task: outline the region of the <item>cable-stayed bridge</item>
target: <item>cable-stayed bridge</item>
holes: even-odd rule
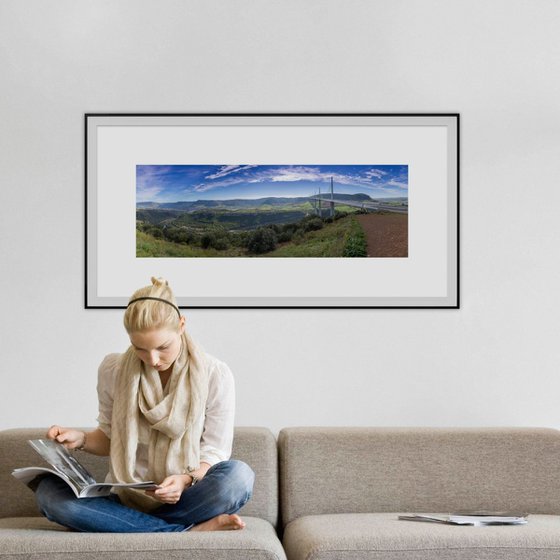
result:
[[[334,215],[334,205],[342,205],[359,208],[363,210],[374,212],[379,211],[393,212],[403,214],[408,213],[408,206],[397,206],[388,204],[381,201],[364,202],[351,200],[345,200],[318,195],[315,195],[308,198],[318,203],[315,209],[318,211],[326,208],[331,210]],[[325,207],[320,205],[325,204]]]
[[[403,214],[408,214],[408,204],[399,206],[388,204],[381,201],[364,201],[336,199],[334,193],[334,184],[333,177],[331,177],[330,184],[330,195],[323,196],[319,187],[319,193],[308,197],[314,207],[315,212],[322,217],[324,208],[321,204],[326,203],[326,207],[331,217],[333,217],[335,212],[335,205],[342,205],[359,208],[369,212],[377,212],[382,211]]]

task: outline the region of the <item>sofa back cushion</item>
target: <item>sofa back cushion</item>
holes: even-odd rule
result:
[[[560,514],[560,431],[549,429],[519,429],[349,428],[288,428],[279,433],[280,472],[280,496],[283,525],[301,516],[329,513],[406,512],[448,512],[464,510],[526,511],[530,513]]]
[[[243,460],[254,470],[256,476],[253,497],[241,510],[239,514],[263,518],[276,526],[278,519],[278,483],[277,450],[276,440],[271,431],[265,428],[254,428],[244,427],[235,429],[232,458]],[[48,466],[26,441],[44,437],[47,428],[40,429],[15,429],[0,431],[0,495],[0,517],[39,516],[32,491],[10,475],[14,468],[30,466]],[[98,481],[103,481],[108,471],[108,458],[78,452],[77,456]]]

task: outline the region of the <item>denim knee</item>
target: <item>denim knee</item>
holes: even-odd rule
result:
[[[227,473],[228,487],[232,502],[237,502],[239,508],[243,506],[252,496],[255,477],[253,470],[244,462],[237,460],[229,460],[219,464]]]
[[[253,470],[245,463],[241,461],[237,460],[232,460],[229,462],[233,464],[232,473],[233,478],[238,485],[240,489],[250,494],[252,494],[255,479],[255,475]]]
[[[38,483],[35,492],[36,502],[41,513],[50,520],[57,522],[62,520],[67,514],[71,513],[72,507],[72,503],[77,500],[67,484],[54,475],[49,475],[42,478]]]

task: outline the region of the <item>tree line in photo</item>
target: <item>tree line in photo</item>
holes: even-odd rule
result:
[[[320,230],[327,225],[346,217],[351,214],[367,213],[361,210],[356,212],[335,211],[334,216],[330,217],[322,217],[314,215],[306,216],[297,222],[282,224],[270,224],[246,231],[231,231],[218,224],[213,224],[201,229],[177,225],[157,224],[141,221],[137,221],[137,229],[157,239],[161,239],[181,245],[224,251],[234,248],[245,250],[248,254],[258,256],[272,251],[282,244],[290,243],[297,244],[303,242],[308,233]],[[360,225],[356,222],[357,227],[353,227],[345,242],[343,253],[343,257],[367,257],[367,248],[365,235]]]

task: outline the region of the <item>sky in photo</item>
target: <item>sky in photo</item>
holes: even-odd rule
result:
[[[204,200],[253,199],[268,197],[300,197],[329,192],[332,176],[335,192],[349,194],[364,193],[373,198],[408,197],[408,165],[136,165],[136,176],[137,203],[146,202],[170,202]]]

